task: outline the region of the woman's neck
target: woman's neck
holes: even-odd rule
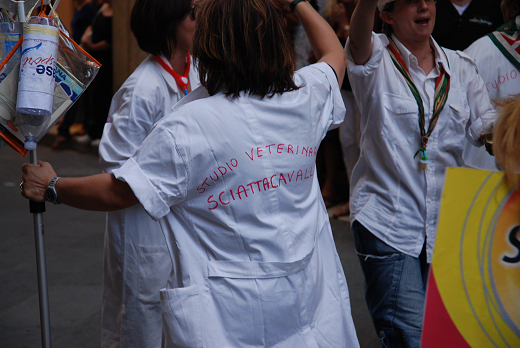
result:
[[[435,55],[434,48],[430,47],[428,52],[424,52],[424,55],[420,57],[417,57],[418,61],[418,64],[427,76],[435,66]]]
[[[186,68],[187,62],[186,58],[187,58],[188,51],[186,50],[176,50],[173,55],[173,56],[169,61],[170,64],[172,68],[177,74],[182,75],[184,74]]]
[[[423,40],[419,42],[401,42],[410,52],[413,55],[417,58],[417,63],[419,67],[423,70],[426,75],[428,75],[435,65],[435,52],[431,45],[429,38],[428,40]]]

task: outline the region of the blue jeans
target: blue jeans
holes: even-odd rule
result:
[[[365,278],[365,298],[377,333],[381,339],[383,347],[388,348],[420,347],[421,336],[425,299],[426,286],[429,266],[426,261],[425,246],[418,259],[404,254],[391,247],[376,237],[356,220],[352,227],[356,249]]]

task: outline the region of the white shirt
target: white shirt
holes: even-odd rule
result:
[[[384,34],[372,34],[373,52],[366,65],[355,65],[347,42],[346,51],[349,61],[347,67],[351,85],[361,114],[361,149],[360,158],[353,171],[351,182],[351,222],[357,220],[382,241],[404,253],[415,257],[419,255],[427,237],[427,259],[431,261],[446,166],[462,166],[462,150],[465,136],[476,145],[484,127],[491,127],[490,121],[494,114],[483,83],[472,60],[462,53],[445,49],[449,64],[439,46],[431,39],[431,44],[435,51],[436,67],[426,76],[417,63],[417,59],[393,36],[395,41],[419,91],[424,104],[426,127],[429,123],[433,110],[435,79],[440,73],[439,65],[443,66],[451,78],[448,98],[427,145],[428,166],[426,171],[421,169],[418,156],[413,158],[420,145],[420,135],[417,103],[400,72],[395,67],[387,50],[388,40]]]
[[[452,4],[455,8],[459,14],[461,16],[462,16],[464,12],[469,6],[471,2],[470,0],[467,4],[460,6],[461,5],[457,5],[452,2]]]
[[[492,102],[497,100],[502,101],[506,101],[511,100],[520,94],[520,70],[512,64],[497,47],[487,35],[476,41],[464,51],[476,61],[479,73],[483,80]],[[476,148],[467,143],[464,150],[464,159],[467,165],[474,168],[490,170],[497,170],[495,158],[487,153],[486,148]],[[520,16],[516,17],[517,26],[520,27]]]
[[[324,62],[306,67],[295,73],[295,83],[301,89],[265,98],[244,95],[232,100],[221,93],[211,96],[201,87],[176,105],[172,114],[158,123],[136,154],[114,173],[118,179],[126,181],[150,215],[161,222],[174,263],[174,274],[169,283],[169,289],[161,291],[166,346],[207,347],[258,347],[271,346],[292,348],[308,346],[333,347],[359,347],[350,312],[348,289],[332,237],[329,219],[321,195],[315,169],[316,151],[328,129],[342,121],[345,111],[336,77],[332,69]]]
[[[102,348],[121,347],[160,348],[162,331],[159,290],[165,287],[172,268],[172,262],[159,223],[151,219],[140,203],[130,208],[108,213],[105,239],[104,258],[102,328]],[[111,172],[121,166],[135,151],[150,132],[154,124],[170,113],[173,105],[185,95],[171,75],[150,55],[140,64],[113,97],[108,118],[100,144],[99,149],[101,168],[106,172]],[[189,76],[191,87],[194,89],[200,85],[197,70],[192,61]]]

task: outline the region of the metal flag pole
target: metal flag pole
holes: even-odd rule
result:
[[[30,212],[33,213],[33,220],[35,237],[36,255],[38,281],[41,329],[42,347],[45,348],[51,348],[50,312],[49,307],[49,302],[47,278],[44,233],[43,214],[45,211],[45,202],[35,202],[31,200],[30,203]],[[37,149],[29,151],[31,164],[38,164]]]

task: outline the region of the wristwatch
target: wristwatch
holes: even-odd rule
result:
[[[54,204],[60,204],[57,199],[57,193],[55,188],[56,182],[61,178],[59,177],[56,177],[52,178],[47,188],[46,187],[45,196],[46,200]]]

